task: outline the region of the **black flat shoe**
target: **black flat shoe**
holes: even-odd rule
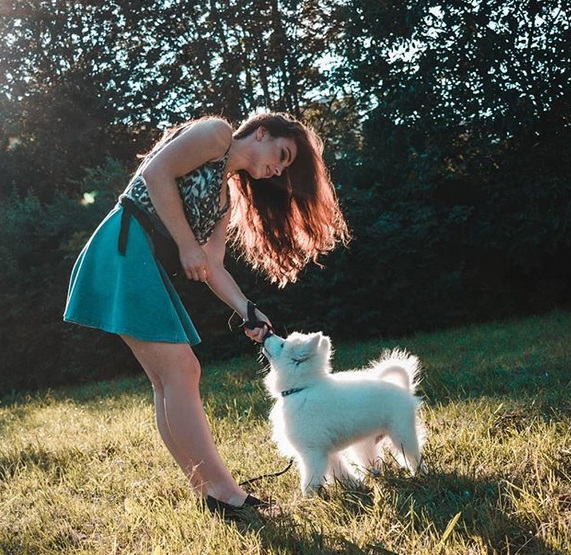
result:
[[[255,511],[261,509],[268,509],[272,506],[269,502],[261,500],[252,495],[248,494],[242,506],[238,506],[232,505],[219,500],[211,496],[202,499],[203,504],[212,514],[216,514],[220,516],[225,520],[232,521],[246,520],[250,508]]]

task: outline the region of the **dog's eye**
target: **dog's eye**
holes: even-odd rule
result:
[[[296,366],[297,365],[301,364],[301,363],[306,361],[308,358],[306,355],[305,357],[293,358],[292,359],[292,360]]]

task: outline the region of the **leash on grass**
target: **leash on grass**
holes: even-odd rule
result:
[[[267,338],[274,334],[274,330],[267,322],[257,319],[255,313],[256,305],[248,299],[247,304],[247,320],[244,320],[239,327],[243,326],[248,329],[262,328],[267,327],[267,331],[264,335],[261,343],[263,344]],[[239,482],[239,486],[248,485],[262,479],[279,477],[289,471],[295,460],[292,458],[284,469],[277,472],[265,474]],[[236,312],[234,312],[228,321],[228,325],[231,331],[232,329],[232,320]]]
[[[262,475],[252,478],[246,480],[239,483],[239,486],[247,485],[262,479],[278,477],[286,473],[292,466],[295,460],[292,458],[284,469],[274,473],[270,473]]]

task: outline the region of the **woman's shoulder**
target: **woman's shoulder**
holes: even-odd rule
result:
[[[223,118],[203,118],[188,123],[169,141],[158,155],[164,159],[171,158],[170,164],[173,158],[183,160],[187,163],[193,159],[196,165],[191,165],[192,170],[207,162],[221,159],[227,152],[231,145],[233,132],[231,127]],[[185,170],[184,174],[189,173]]]
[[[210,117],[197,120],[192,127],[196,134],[203,134],[215,145],[222,155],[226,153],[232,141],[233,130],[230,124],[222,118],[214,117]]]

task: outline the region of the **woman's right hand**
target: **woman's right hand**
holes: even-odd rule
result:
[[[182,267],[187,278],[196,281],[206,282],[208,280],[210,271],[208,257],[203,248],[197,243],[183,247],[179,246],[179,255]]]

